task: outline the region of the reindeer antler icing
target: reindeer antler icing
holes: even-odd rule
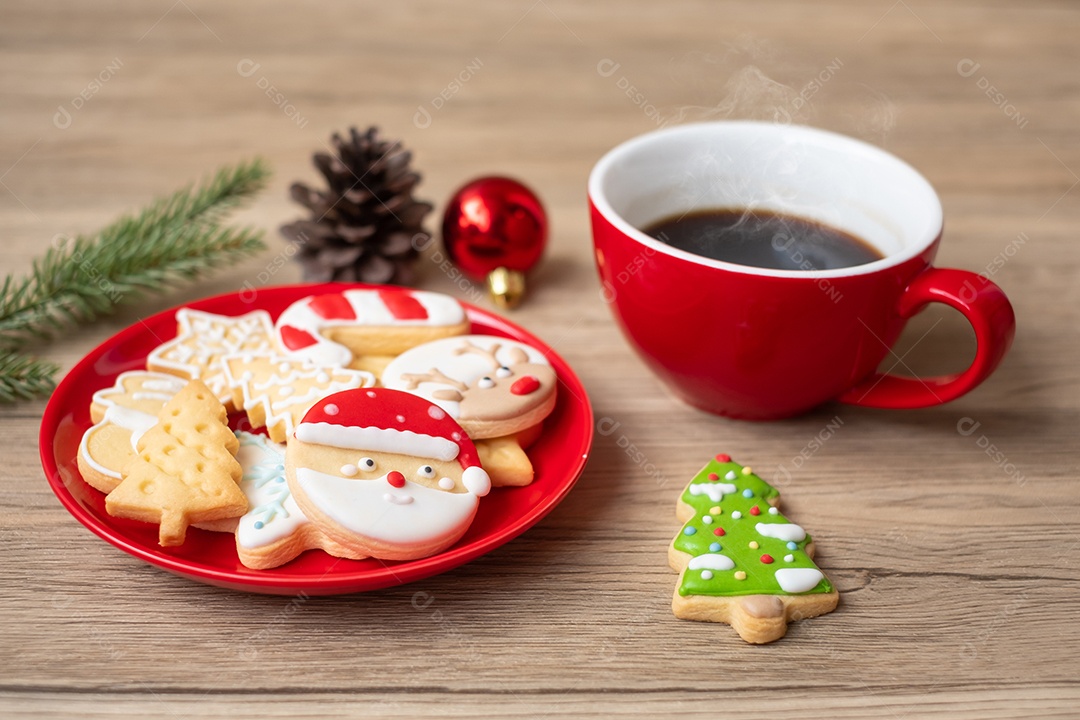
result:
[[[502,343],[493,343],[486,349],[482,347],[465,340],[463,345],[454,350],[454,355],[476,354],[491,363],[493,369],[498,369],[502,364],[497,358],[497,353],[502,346]],[[525,357],[524,353],[520,354]]]
[[[469,386],[465,383],[448,376],[436,368],[431,368],[427,373],[410,373],[402,374],[401,378],[407,382],[406,390],[415,390],[422,382],[431,382],[445,384],[449,385],[461,391],[466,391]]]

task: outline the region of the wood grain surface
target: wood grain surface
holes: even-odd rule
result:
[[[171,294],[142,301],[114,318],[74,330],[40,352],[68,368],[99,342],[148,313],[212,293],[299,280],[275,228],[301,211],[286,198],[290,181],[316,179],[309,157],[337,129],[374,123],[410,146],[425,177],[421,195],[441,205],[455,187],[477,174],[510,173],[534,186],[548,206],[553,231],[546,260],[531,279],[532,296],[512,318],[552,344],[580,373],[604,428],[577,488],[549,517],[517,540],[460,569],[410,586],[339,598],[262,597],[206,587],[159,571],[102,543],[67,514],[50,492],[38,462],[37,434],[43,401],[1,408],[0,543],[0,715],[7,717],[766,717],[1077,717],[1080,634],[1077,425],[1080,420],[1080,189],[1080,6],[1070,2],[930,2],[923,0],[626,3],[555,0],[400,3],[35,2],[8,0],[0,10],[0,272],[22,272],[57,234],[89,231],[224,162],[262,153],[276,169],[273,184],[242,217],[270,230],[268,252]],[[833,405],[783,423],[744,423],[703,415],[672,401],[624,343],[602,301],[592,262],[584,189],[590,165],[612,145],[663,124],[722,117],[787,119],[845,132],[878,144],[919,167],[942,194],[948,222],[939,264],[990,273],[1011,297],[1019,317],[1016,344],[995,376],[975,392],[947,406],[914,412],[883,412]],[[668,608],[675,576],[666,566],[666,546],[677,529],[673,502],[690,475],[719,450],[757,468],[786,468],[784,509],[817,538],[818,559],[842,593],[836,613],[793,625],[785,639],[765,647],[747,646],[726,626],[677,621]],[[916,375],[957,370],[972,356],[973,335],[956,313],[931,309],[911,323],[896,352]],[[423,261],[421,286],[476,301],[478,288],[453,281],[431,255]]]

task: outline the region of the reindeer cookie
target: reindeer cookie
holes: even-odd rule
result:
[[[164,404],[185,386],[185,381],[171,375],[142,371],[132,371],[119,375],[113,386],[94,393],[90,410],[91,418],[95,424],[85,432],[81,441],[77,458],[80,473],[86,482],[99,491],[106,493],[110,492],[121,482],[121,471],[124,465],[135,453],[135,447],[142,435],[157,423],[157,416]]]
[[[490,478],[480,466],[475,447],[463,430],[443,409],[415,395],[383,388],[348,390],[328,396],[311,408],[288,440],[286,456],[287,483],[298,506],[328,537],[353,553],[389,560],[404,560],[425,557],[446,549],[463,535],[473,520],[480,500],[490,489]]]
[[[468,332],[469,322],[461,305],[451,297],[436,293],[395,288],[357,289],[303,298],[289,306],[278,318],[275,328],[275,337],[281,352],[292,359],[308,361],[317,365],[348,367],[364,370],[381,370],[392,356],[426,342]]]
[[[409,392],[425,398],[442,408],[459,422],[473,440],[508,436],[537,425],[554,409],[556,397],[556,375],[548,360],[535,348],[508,338],[482,335],[471,335],[437,340],[408,350],[390,362],[382,373],[381,382],[386,387]]]

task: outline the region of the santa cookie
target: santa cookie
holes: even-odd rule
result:
[[[281,352],[291,358],[326,366],[337,366],[368,370],[380,370],[391,357],[422,343],[468,332],[469,322],[461,305],[451,297],[436,293],[395,288],[357,289],[306,297],[292,304],[279,316],[275,328],[275,337]]]
[[[167,373],[186,379],[198,379],[205,383],[228,410],[233,410],[232,394],[225,377],[221,359],[228,354],[247,352],[268,352],[273,349],[272,338],[273,327],[268,313],[262,309],[238,316],[224,316],[181,307],[176,314],[178,329],[177,337],[155,348],[147,357],[147,369]]]
[[[508,338],[484,335],[468,335],[429,342],[405,352],[389,363],[381,375],[381,383],[388,388],[406,391],[424,397],[442,408],[464,428],[472,439],[481,439],[508,436],[539,424],[555,408],[557,376],[546,357],[535,348]]]
[[[288,440],[286,462],[288,484],[298,506],[328,537],[355,553],[388,560],[407,560],[429,556],[448,548],[464,534],[474,518],[480,499],[490,491],[490,478],[480,466],[475,447],[463,430],[443,409],[415,395],[381,388],[349,390],[331,395],[313,406]]]
[[[121,482],[121,471],[124,465],[135,453],[135,447],[142,435],[157,423],[157,416],[164,404],[185,386],[185,381],[170,375],[134,370],[118,376],[113,386],[94,393],[90,410],[91,418],[95,424],[84,433],[80,445],[77,460],[80,473],[86,482],[99,491],[106,493],[110,492]]]

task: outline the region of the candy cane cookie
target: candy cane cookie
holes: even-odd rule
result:
[[[275,326],[275,338],[281,353],[293,359],[304,360],[318,365],[347,367],[375,372],[381,371],[390,358],[423,343],[468,332],[469,322],[461,305],[451,297],[436,293],[395,288],[357,289],[306,297],[292,304],[279,317]]]

